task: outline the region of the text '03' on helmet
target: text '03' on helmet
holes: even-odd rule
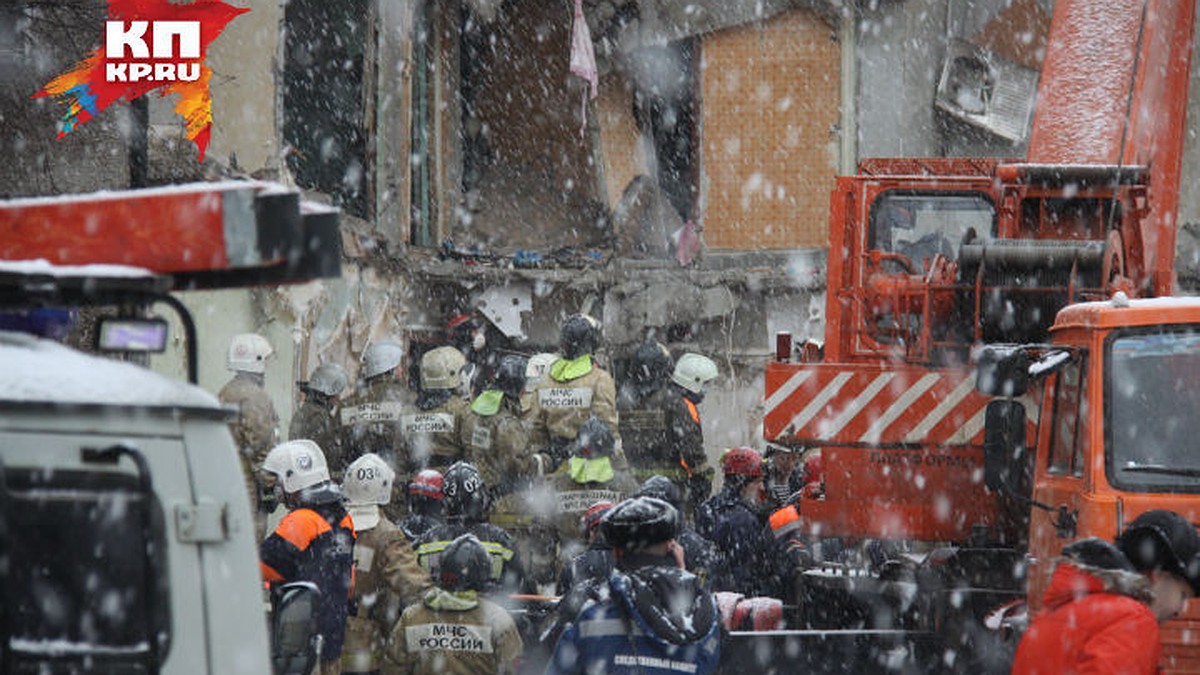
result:
[[[671,504],[659,499],[641,496],[628,499],[620,503],[609,511],[603,518],[601,522],[602,531],[608,543],[616,548],[636,550],[673,539],[677,536],[680,528],[680,514]]]
[[[487,504],[486,486],[479,471],[474,465],[460,461],[449,467],[443,477],[443,504],[447,516],[461,518],[472,521],[482,520]]]
[[[319,446],[311,440],[301,439],[286,442],[275,446],[265,458],[261,469],[277,476],[285,492],[294,493],[304,489],[330,480],[325,457]]]
[[[723,473],[727,476],[745,476],[751,478],[758,478],[763,476],[763,463],[762,456],[755,450],[743,447],[731,449],[725,452],[720,461]]]
[[[368,379],[394,371],[400,364],[404,354],[402,346],[397,342],[390,340],[386,340],[372,344],[363,352],[363,365],[362,376]]]
[[[600,335],[600,322],[587,314],[574,314],[567,318],[562,325],[560,335],[560,347],[563,357],[569,360],[574,360],[586,354],[593,354],[599,345]]]
[[[347,371],[338,364],[328,363],[319,366],[315,369],[306,384],[306,389],[331,397],[340,395],[348,387],[349,379]]]
[[[227,368],[231,371],[236,371],[261,374],[265,372],[265,365],[267,358],[274,354],[273,349],[267,340],[258,334],[250,333],[236,335],[230,342],[227,357]]]
[[[483,544],[473,534],[464,534],[452,541],[443,552],[438,565],[438,585],[448,591],[465,590],[482,590],[491,578],[491,558]]]
[[[494,378],[494,387],[510,397],[519,397],[524,389],[526,381],[526,360],[520,356],[512,355],[505,355],[500,360]]]
[[[396,475],[394,470],[380,457],[372,452],[359,457],[346,468],[343,477],[343,491],[348,503],[352,505],[383,505],[390,502]]]
[[[661,383],[672,373],[673,359],[665,346],[655,341],[647,341],[638,347],[633,356],[629,373],[632,380],[639,383]]]
[[[717,377],[719,373],[715,362],[703,355],[692,353],[688,353],[681,356],[676,363],[671,378],[674,383],[687,390],[698,394],[702,392],[706,384]]]
[[[458,349],[450,346],[442,346],[426,352],[422,357],[420,367],[421,388],[425,390],[456,389],[461,385],[460,372],[466,363],[466,359]]]
[[[615,449],[616,441],[612,430],[606,422],[593,415],[584,421],[579,428],[572,449],[572,454],[579,457],[588,458],[595,458],[612,456]]]
[[[1176,512],[1164,510],[1153,510],[1144,513],[1134,520],[1118,538],[1118,546],[1137,570],[1144,572],[1160,569],[1174,574],[1187,581],[1195,595],[1200,595],[1200,536],[1193,525]]]
[[[413,477],[408,486],[408,493],[410,497],[430,499],[439,501],[443,499],[444,477],[440,472],[432,469],[426,469],[420,471]]]

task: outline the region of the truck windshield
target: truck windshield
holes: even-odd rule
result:
[[[1125,333],[1110,339],[1106,357],[1108,365],[1105,383],[1105,401],[1107,425],[1107,464],[1109,481],[1118,488],[1142,492],[1200,492],[1200,388],[1194,385],[1200,378],[1200,326],[1154,328],[1153,332]]]
[[[995,209],[991,202],[982,195],[973,193],[916,193],[895,191],[882,193],[873,203],[869,248],[905,255],[919,268],[925,260],[941,254],[951,259],[957,259],[959,246],[969,241],[983,243],[992,239],[995,219]]]

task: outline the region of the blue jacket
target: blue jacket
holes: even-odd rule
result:
[[[715,670],[719,662],[720,634],[717,610],[712,595],[705,590],[697,577],[675,566],[670,559],[636,555],[622,560],[622,567],[609,576],[608,583],[599,585],[595,597],[588,601],[560,638],[545,672],[549,675],[588,675],[604,673],[619,675],[705,675]]]

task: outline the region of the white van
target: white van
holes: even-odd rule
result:
[[[55,342],[21,333],[0,332],[0,633],[0,672],[57,672],[262,674],[270,673],[268,632],[249,501],[228,423],[229,414],[210,393],[135,365],[81,353]]]

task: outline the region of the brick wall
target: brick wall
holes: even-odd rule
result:
[[[764,22],[725,30],[704,37],[701,50],[701,118],[703,226],[705,245],[714,249],[791,248],[826,246],[829,197],[835,175],[838,139],[833,131],[839,119],[840,83],[839,44],[831,38],[834,30],[811,11],[803,10],[783,14]]]

